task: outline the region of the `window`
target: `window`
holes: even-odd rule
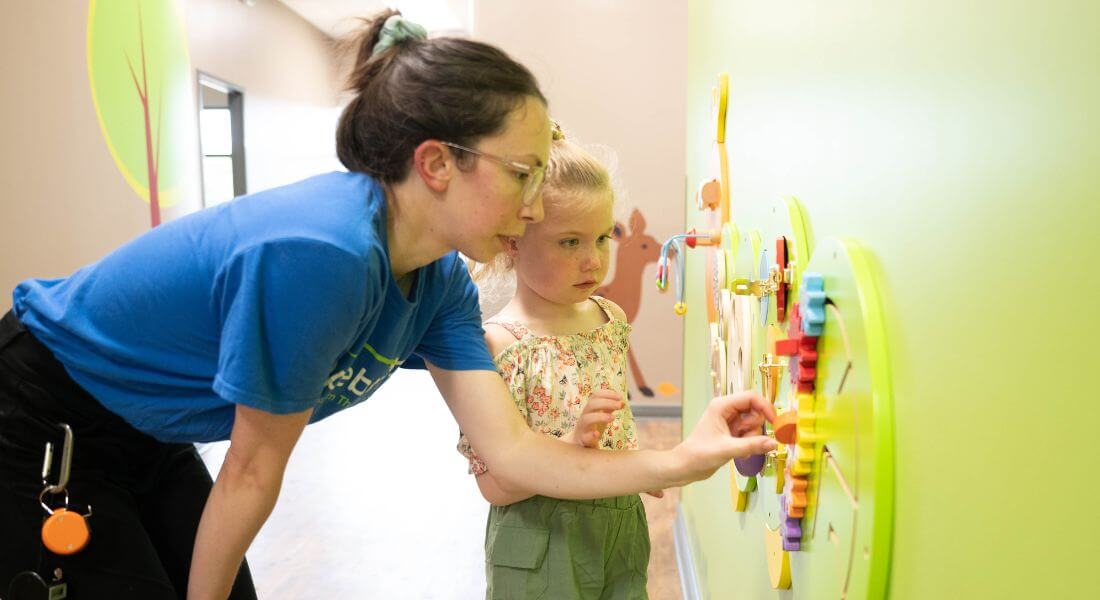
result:
[[[243,92],[235,86],[200,73],[199,78],[199,119],[202,162],[203,204],[207,207],[222,203],[246,193],[246,185],[243,136]]]

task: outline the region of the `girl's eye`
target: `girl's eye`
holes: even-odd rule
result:
[[[597,243],[601,245],[606,243],[610,240],[610,236],[605,235],[598,237]]]
[[[529,173],[518,171],[514,171],[515,177],[516,175],[517,180],[521,181],[525,181],[529,177]]]
[[[559,244],[563,247],[570,248],[575,247],[579,244],[579,240],[575,238],[570,238],[559,241]]]

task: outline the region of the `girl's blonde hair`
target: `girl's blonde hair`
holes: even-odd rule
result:
[[[560,127],[555,122],[550,154],[546,169],[542,193],[543,202],[546,213],[568,207],[575,208],[577,203],[603,198],[605,193],[614,200],[614,188],[609,170],[591,153],[580,145],[566,138]],[[513,267],[511,257],[502,252],[490,262],[482,264],[467,260],[473,281],[478,285],[484,317],[492,316],[486,313],[486,307],[495,305],[504,296],[506,303],[512,294],[511,289],[514,283],[509,275]]]
[[[546,169],[542,192],[544,209],[548,213],[566,206],[575,207],[576,202],[594,198],[605,192],[614,197],[610,173],[593,155],[578,144],[565,138],[559,127],[555,123],[554,136]],[[470,261],[472,276],[476,283],[487,277],[506,272],[512,268],[510,257],[502,253],[491,262],[482,264]]]

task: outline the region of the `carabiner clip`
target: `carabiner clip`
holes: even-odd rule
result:
[[[53,446],[51,442],[47,442],[42,470],[42,477],[43,483],[46,487],[45,492],[56,494],[65,492],[70,476],[74,442],[74,437],[71,427],[65,423],[60,423],[59,427],[64,431],[64,437],[59,477],[57,484],[50,484],[48,480],[51,471],[53,454]]]

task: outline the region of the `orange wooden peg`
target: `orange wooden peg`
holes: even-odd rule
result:
[[[797,441],[797,420],[798,416],[797,411],[792,410],[780,414],[776,418],[773,425],[776,440],[784,444],[795,444]]]

